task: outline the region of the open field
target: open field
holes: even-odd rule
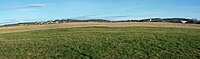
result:
[[[198,24],[185,24],[175,23],[171,23],[155,22],[119,22],[115,23],[99,22],[76,22],[72,23],[63,23],[55,24],[39,25],[26,25],[28,26],[24,25],[20,26],[4,27],[0,27],[0,34],[3,33],[18,32],[28,31],[35,30],[39,30],[50,29],[65,28],[70,28],[79,27],[83,27],[98,26],[113,27],[137,27],[135,26],[140,27],[162,27],[175,28],[179,28],[194,29],[200,29],[200,25]]]
[[[0,59],[34,59],[32,58],[41,59],[60,59],[58,58],[65,59],[133,59],[131,58],[140,59],[200,59],[200,26],[193,24],[185,24],[163,23],[147,23],[149,22],[143,23],[98,23],[92,22],[88,23],[84,22],[82,23],[65,23],[61,24],[41,25],[20,26],[8,27],[1,27],[0,30]]]

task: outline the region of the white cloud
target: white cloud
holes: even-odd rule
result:
[[[28,4],[23,6],[19,6],[9,7],[8,5],[8,8],[0,8],[0,11],[6,10],[10,10],[21,9],[32,8],[45,7],[49,5],[46,4]]]
[[[49,5],[46,4],[30,4],[26,5],[26,7],[45,7]]]

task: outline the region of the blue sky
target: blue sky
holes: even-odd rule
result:
[[[90,19],[97,18],[113,20],[135,19],[152,18],[158,18],[156,17],[163,18],[169,18],[173,17],[186,18],[195,18],[200,19],[200,0],[1,0],[0,3],[0,24],[14,23],[23,22],[38,21],[42,21],[58,19],[65,19],[69,18],[78,19]]]

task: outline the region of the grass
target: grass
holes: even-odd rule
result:
[[[156,22],[118,22],[114,23],[102,22],[75,22],[71,23],[63,23],[55,24],[39,25],[29,25],[25,26],[27,25],[18,26],[4,27],[0,27],[0,34],[5,33],[20,32],[28,31],[39,30],[51,29],[64,28],[68,28],[83,27],[99,26],[101,27],[103,26],[104,27],[158,27],[173,28],[179,28],[194,29],[200,29],[200,25],[198,24],[188,24],[172,23]]]
[[[180,28],[152,27],[98,27],[94,26],[96,27],[89,27],[69,28],[53,29],[39,30],[20,32],[4,33],[0,34],[0,59],[34,59],[32,58],[41,59],[60,59],[58,58],[67,59],[133,59],[131,58],[140,59],[194,59],[199,59],[200,57],[200,30],[198,29],[188,29]]]

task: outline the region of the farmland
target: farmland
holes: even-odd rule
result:
[[[151,23],[147,22],[139,23],[130,22],[118,23],[111,23],[81,22],[77,22],[75,23],[64,23],[60,24],[40,25],[29,25],[5,27],[0,27],[0,59],[34,59],[32,58],[41,59],[60,59],[58,58],[65,59],[133,59],[131,58],[140,59],[171,59],[169,58],[178,59],[200,59],[200,25],[194,24],[186,24],[164,23]]]

